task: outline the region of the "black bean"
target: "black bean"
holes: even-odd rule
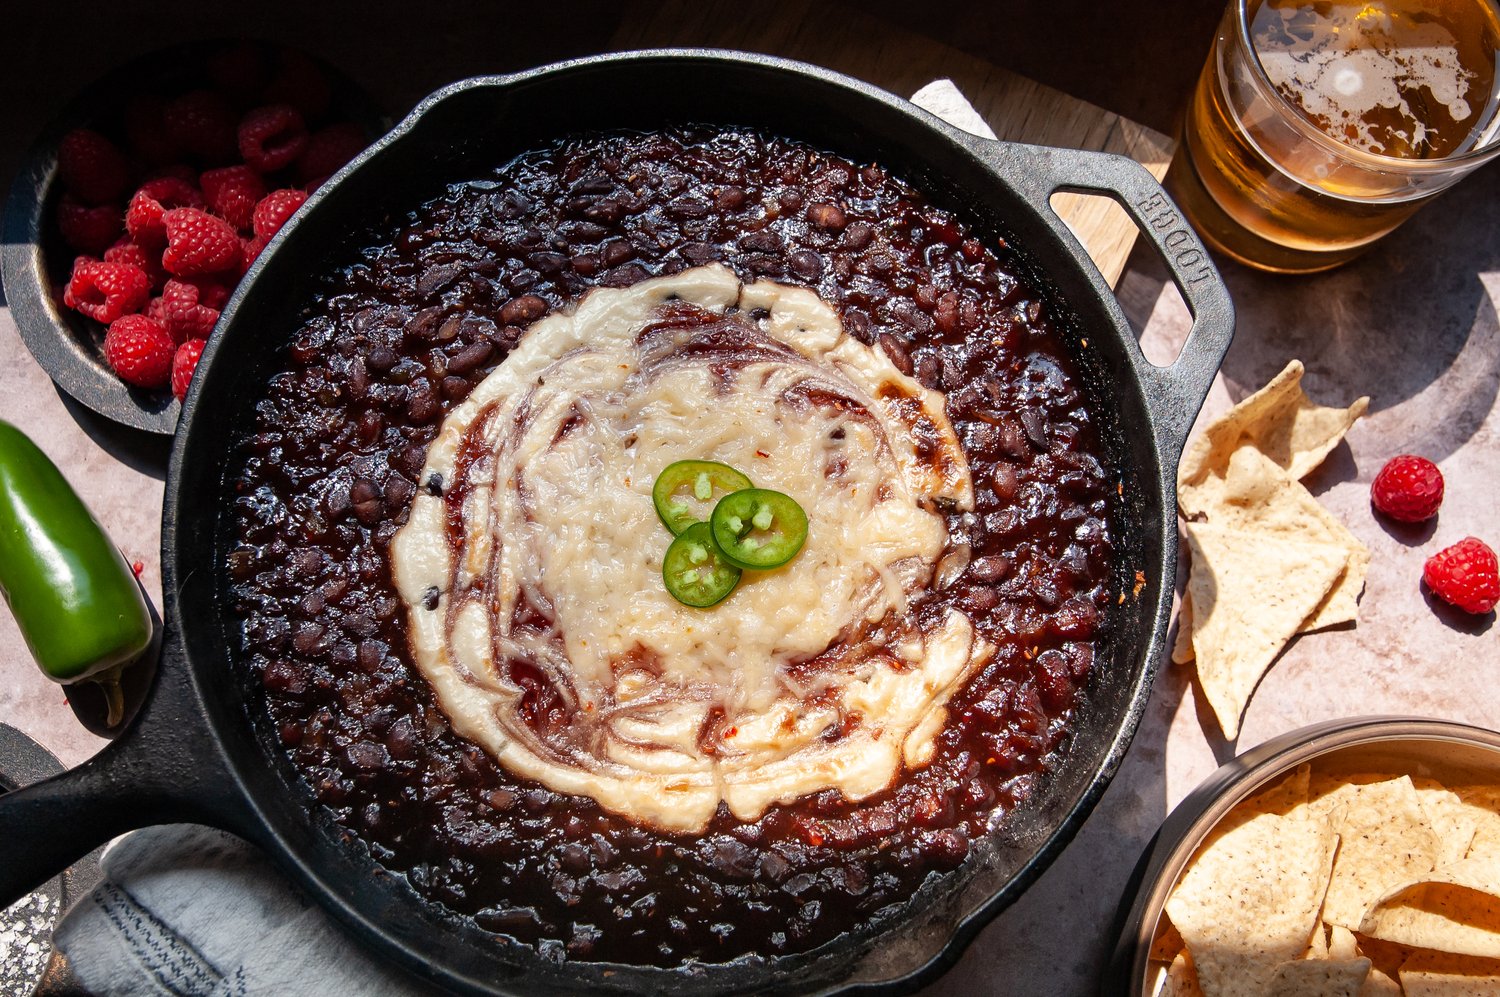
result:
[[[835,230],[843,229],[847,221],[843,207],[832,203],[821,202],[813,204],[808,207],[807,216],[810,223],[820,228]]]
[[[348,496],[349,503],[359,521],[366,525],[372,525],[384,515],[384,506],[381,489],[377,483],[367,478],[360,478],[351,486]]]
[[[824,267],[822,256],[811,250],[803,250],[793,253],[789,260],[790,268],[799,276],[808,280],[814,280],[821,276]]]
[[[417,282],[417,293],[422,297],[429,297],[446,287],[464,273],[464,266],[458,263],[451,263],[442,265],[429,267],[423,270]]]
[[[556,252],[538,252],[527,257],[528,264],[543,275],[554,276],[562,271],[567,266],[569,261],[568,257]]]
[[[599,280],[601,286],[618,288],[631,286],[648,278],[651,274],[643,266],[637,263],[628,263],[612,269],[603,274]]]
[[[456,376],[446,376],[439,385],[443,398],[451,402],[458,401],[467,395],[472,386],[469,381],[464,378]]]
[[[846,228],[843,235],[843,244],[853,251],[863,250],[873,241],[875,233],[873,226],[863,221],[855,221]]]
[[[1019,416],[1028,442],[1038,451],[1045,452],[1049,447],[1048,443],[1045,417],[1031,409],[1024,409]]]
[[[367,353],[365,359],[366,365],[372,370],[383,372],[390,370],[396,362],[397,358],[393,351],[384,346],[376,346]]]
[[[667,205],[666,209],[669,215],[678,219],[696,219],[706,217],[711,211],[711,205],[700,198],[692,197],[684,197],[673,201]]]
[[[489,358],[493,351],[493,344],[482,340],[471,344],[449,359],[446,367],[450,373],[460,375],[466,374],[481,365]]]
[[[781,249],[783,244],[781,236],[775,230],[767,228],[749,234],[741,238],[739,242],[740,247],[746,251],[764,253],[776,253]]]
[[[419,386],[415,385],[407,401],[407,418],[414,423],[423,423],[435,418],[441,410],[441,404],[430,384],[424,378]]]
[[[600,255],[601,261],[606,268],[611,268],[619,265],[631,259],[635,254],[635,247],[626,239],[615,239],[603,245]]]
[[[991,489],[996,499],[1002,502],[1011,502],[1019,492],[1019,477],[1014,465],[1003,463],[997,463],[993,469],[991,477]]]
[[[897,337],[889,333],[881,333],[877,340],[881,348],[898,370],[909,376],[913,373],[913,364],[909,353],[904,343]]]
[[[501,309],[499,315],[501,323],[508,325],[528,323],[544,315],[548,309],[546,301],[537,295],[527,294],[509,301]]]
[[[1009,574],[1011,570],[1011,564],[1005,557],[998,555],[990,555],[976,559],[972,562],[969,569],[969,574],[975,581],[987,584],[1003,581]]]

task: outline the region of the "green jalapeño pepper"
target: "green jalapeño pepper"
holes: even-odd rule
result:
[[[677,600],[691,607],[705,608],[720,602],[735,588],[742,574],[741,569],[727,562],[715,547],[708,522],[697,522],[687,527],[673,540],[664,557],[662,573],[666,589]]]
[[[49,679],[65,684],[91,680],[103,686],[110,705],[109,726],[119,723],[122,706],[118,680],[121,671],[149,647],[154,632],[149,609],[130,566],[55,466],[30,439],[9,423],[0,420],[0,589],[36,662]]]
[[[694,523],[707,520],[715,501],[724,495],[752,487],[751,479],[731,466],[714,461],[686,460],[668,465],[658,476],[653,487],[653,500],[660,519],[674,535],[680,534]]]
[[[710,521],[714,543],[728,562],[742,568],[757,569],[773,568],[789,562],[802,548],[807,536],[808,520],[803,508],[789,496],[772,490],[752,488],[735,492],[722,499],[713,510]]]

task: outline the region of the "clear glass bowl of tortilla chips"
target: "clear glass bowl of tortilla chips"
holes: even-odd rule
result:
[[[1308,727],[1265,743],[1224,765],[1172,811],[1140,862],[1116,950],[1108,993],[1136,997],[1325,997],[1500,995],[1500,733],[1446,721],[1384,717],[1340,721]]]

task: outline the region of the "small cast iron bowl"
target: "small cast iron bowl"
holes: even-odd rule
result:
[[[130,730],[89,763],[58,779],[0,799],[0,838],[7,842],[8,863],[0,864],[0,903],[111,835],[152,823],[196,820],[233,831],[261,846],[294,881],[361,941],[422,978],[463,993],[906,991],[949,967],[982,926],[1022,893],[1070,840],[1105,790],[1133,736],[1165,644],[1176,556],[1175,471],[1184,440],[1232,335],[1233,314],[1226,290],[1199,243],[1146,169],[1122,157],[1003,143],[970,135],[881,90],[826,70],[769,57],[700,49],[629,53],[576,60],[513,75],[468,80],[440,90],[312,197],[257,262],[228,305],[187,399],[185,430],[175,436],[162,530],[166,633],[157,682]],[[1113,514],[1112,591],[1135,594],[1113,607],[1066,758],[952,873],[930,877],[914,895],[865,925],[807,953],[662,968],[594,962],[557,962],[420,898],[404,877],[384,870],[320,808],[274,741],[242,654],[225,560],[233,545],[234,454],[302,311],[334,266],[354,259],[372,231],[446,189],[569,132],[658,127],[674,123],[758,127],[860,160],[877,160],[986,234],[1007,239],[1048,301],[1078,366],[1108,460],[1122,477]],[[1109,287],[1048,202],[1056,191],[1095,192],[1119,201],[1164,256],[1196,320],[1179,360],[1164,369],[1147,362]]]
[[[1449,785],[1476,783],[1500,785],[1500,733],[1454,722],[1412,717],[1368,717],[1330,721],[1293,731],[1259,745],[1220,767],[1174,808],[1144,852],[1122,901],[1120,926],[1104,993],[1108,997],[1142,997],[1153,992],[1149,950],[1166,903],[1195,852],[1215,826],[1238,804],[1303,763],[1312,763],[1317,771],[1335,774],[1384,773],[1434,778]]]
[[[151,391],[126,384],[104,362],[102,348],[105,327],[60,303],[76,252],[63,241],[55,221],[56,206],[62,192],[57,172],[57,151],[63,137],[75,128],[91,127],[117,138],[128,100],[145,93],[177,95],[202,84],[203,51],[239,43],[227,40],[167,48],[132,61],[88,85],[52,120],[31,146],[11,187],[0,232],[0,267],[6,298],[24,344],[61,390],[93,411],[116,422],[148,432],[169,435],[176,431],[181,406],[170,390]],[[297,51],[313,62],[331,86],[328,121],[351,121],[365,128],[368,138],[388,129],[391,120],[350,77],[324,61]],[[295,50],[268,43],[253,43],[265,54]]]

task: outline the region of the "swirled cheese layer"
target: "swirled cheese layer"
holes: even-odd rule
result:
[[[705,827],[722,801],[737,818],[756,819],[769,805],[832,788],[855,800],[887,788],[903,768],[927,763],[949,698],[990,651],[956,610],[922,627],[909,609],[948,542],[941,507],[969,508],[973,498],[967,464],[938,396],[901,374],[885,356],[845,334],[834,312],[812,292],[766,282],[744,286],[724,267],[710,265],[620,290],[600,289],[532,327],[514,352],[448,416],[428,453],[422,479],[442,487],[419,492],[391,548],[395,579],[407,609],[413,656],[457,731],[487,749],[510,771],[654,826],[687,832]],[[661,584],[661,562],[671,537],[655,515],[650,488],[661,469],[679,459],[719,460],[796,499],[810,515],[808,541],[794,561],[775,571],[748,572],[729,599],[706,611],[678,604]]]

